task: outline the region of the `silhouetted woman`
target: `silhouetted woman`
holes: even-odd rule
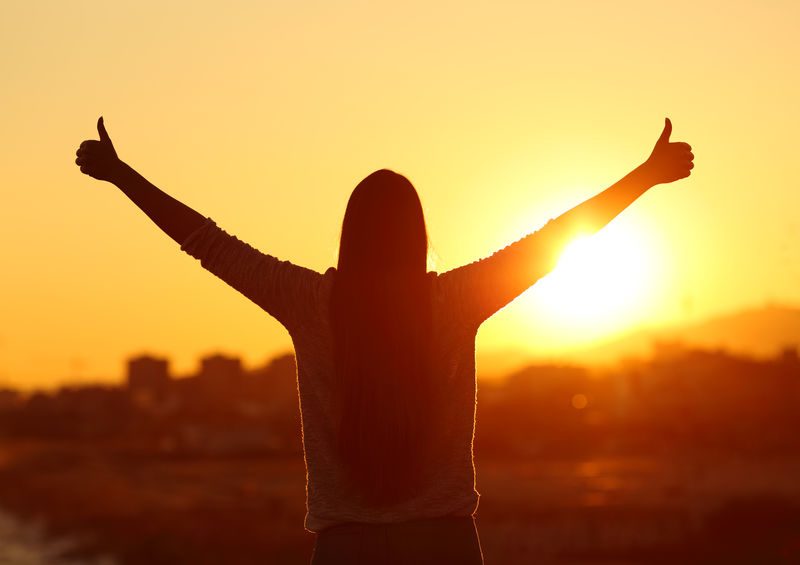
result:
[[[531,234],[484,259],[441,274],[426,271],[428,241],[422,207],[413,185],[404,177],[388,170],[375,171],[359,183],[350,197],[342,227],[338,265],[321,274],[262,253],[223,231],[212,221],[161,191],[118,158],[100,117],[97,124],[100,140],[86,140],[78,149],[76,162],[84,174],[114,183],[164,231],[205,267],[280,321],[291,334],[296,354],[307,478],[306,529],[318,533],[312,563],[460,563],[483,563],[473,516],[478,504],[472,448],[476,402],[475,337],[480,324],[552,269],[561,250],[577,233],[595,233],[652,186],[687,177],[694,164],[689,144],[669,142],[671,127],[669,119],[649,158],[620,181]]]

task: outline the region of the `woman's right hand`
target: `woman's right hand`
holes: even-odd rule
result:
[[[112,182],[121,168],[122,162],[118,157],[113,145],[106,131],[103,121],[103,117],[99,117],[97,125],[100,140],[86,140],[81,143],[76,153],[77,157],[75,161],[81,172],[99,180]]]

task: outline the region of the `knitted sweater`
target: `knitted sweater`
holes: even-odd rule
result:
[[[548,233],[557,235],[554,222],[487,258],[441,274],[430,272],[432,280],[433,372],[447,392],[440,409],[441,433],[435,434],[437,462],[432,480],[410,499],[390,507],[378,509],[363,506],[347,493],[331,425],[334,376],[331,326],[329,322],[329,300],[336,269],[330,268],[322,274],[260,252],[221,229],[208,217],[204,224],[186,238],[180,248],[201,261],[202,266],[242,293],[279,321],[289,332],[296,352],[298,388],[302,420],[302,435],[307,475],[305,527],[316,532],[335,525],[350,522],[385,523],[446,516],[471,516],[477,510],[479,495],[476,487],[473,454],[476,400],[475,337],[481,323],[532,284],[552,267]]]

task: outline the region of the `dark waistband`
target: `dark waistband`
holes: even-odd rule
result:
[[[398,522],[372,523],[353,522],[335,525],[318,532],[317,536],[323,536],[380,530],[385,531],[412,532],[421,530],[428,531],[433,529],[444,530],[457,530],[465,528],[473,529],[475,525],[474,516],[445,516],[440,517]]]

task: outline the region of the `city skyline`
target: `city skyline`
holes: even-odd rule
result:
[[[629,359],[650,359],[659,342],[676,343],[689,347],[724,350],[732,354],[764,359],[780,355],[783,350],[800,347],[800,308],[768,304],[760,307],[729,313],[689,324],[660,328],[651,328],[626,334],[614,340],[568,354],[558,355],[536,355],[519,349],[481,350],[476,351],[479,380],[494,380],[527,365],[545,362],[560,362],[610,370]],[[0,379],[0,388],[7,387],[23,391],[54,390],[64,386],[118,384],[125,381],[128,361],[141,357],[167,360],[170,374],[177,377],[196,375],[202,368],[205,359],[217,357],[236,359],[244,372],[255,371],[269,365],[276,359],[294,355],[292,348],[276,349],[259,359],[252,359],[240,351],[211,348],[178,360],[170,353],[168,345],[158,347],[129,351],[118,360],[116,372],[109,374],[82,374],[80,365],[71,374],[50,378],[44,386],[6,378]]]

